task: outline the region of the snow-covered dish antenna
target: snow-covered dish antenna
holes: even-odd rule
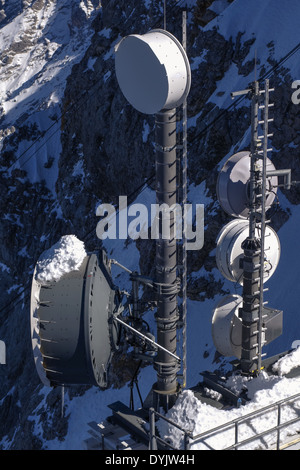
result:
[[[31,305],[31,333],[33,353],[37,371],[42,382],[47,386],[75,384],[87,384],[96,385],[102,388],[107,387],[108,371],[113,353],[118,347],[119,333],[120,327],[114,320],[113,315],[118,310],[119,304],[118,292],[114,287],[104,252],[88,254],[82,249],[82,243],[73,236],[64,237],[41,257],[36,266],[32,282]]]
[[[155,114],[164,109],[174,109],[183,103],[189,92],[191,84],[191,74],[189,62],[185,51],[180,42],[170,32],[160,29],[154,29],[143,35],[130,35],[122,39],[115,48],[115,63],[117,79],[121,90],[128,102],[139,111],[146,114]]]

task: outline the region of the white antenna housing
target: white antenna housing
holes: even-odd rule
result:
[[[246,151],[242,151],[233,155],[227,160],[218,176],[217,185],[217,196],[220,204],[224,211],[232,216],[242,218],[247,218],[249,214],[249,195],[250,169],[251,159],[250,152]],[[277,190],[278,180],[277,176],[267,176],[266,183],[267,187],[266,198],[266,211],[270,208],[275,198]],[[275,168],[272,162],[267,157],[267,171],[274,171]],[[262,162],[261,160],[257,163],[262,167]]]
[[[217,243],[216,252],[216,261],[218,268],[225,278],[231,281],[243,284],[243,267],[241,263],[244,256],[244,251],[241,245],[245,241],[249,234],[249,224],[248,220],[237,219],[233,220],[223,227],[218,236],[216,243]],[[264,272],[264,283],[274,274],[279,262],[281,249],[279,239],[275,231],[270,227],[266,225],[265,234],[265,249]],[[259,230],[256,228],[256,237],[260,236]]]
[[[155,114],[164,109],[172,109],[181,105],[189,93],[191,82],[191,74],[189,62],[184,49],[177,39],[167,31],[160,29],[155,29],[143,35],[130,35],[122,39],[115,48],[115,63],[117,79],[122,92],[129,103],[137,110],[146,114]]]
[[[218,352],[224,356],[234,356],[240,359],[241,355],[242,322],[239,316],[239,308],[242,307],[242,297],[238,295],[228,295],[220,300],[213,310],[212,325],[212,336],[214,344]]]

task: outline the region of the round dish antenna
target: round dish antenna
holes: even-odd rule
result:
[[[107,387],[107,376],[113,353],[118,347],[120,332],[120,326],[114,320],[113,314],[118,309],[118,291],[115,290],[106,261],[105,253],[101,251],[100,256],[94,254],[86,255],[79,269],[64,274],[57,282],[53,281],[40,283],[36,278],[36,270],[33,276],[31,298],[31,332],[33,353],[37,371],[42,382],[47,386],[74,384],[86,384],[97,385],[102,388]]]
[[[191,74],[189,62],[185,51],[179,41],[171,34],[165,30],[157,29],[142,35],[130,35],[122,39],[116,47],[115,52],[115,63],[117,79],[122,92],[129,103],[140,112],[147,114],[155,114],[164,109],[172,109],[181,105],[189,92],[191,83]]]
[[[240,359],[241,355],[242,322],[238,314],[243,300],[241,296],[237,295],[229,295],[221,299],[215,307],[213,311],[212,322],[212,336],[214,344],[218,352],[224,356],[234,356]]]
[[[216,256],[216,261],[218,268],[225,278],[231,281],[243,284],[243,265],[244,251],[241,245],[249,234],[249,224],[248,220],[234,219],[224,226],[220,232],[217,239]],[[264,266],[264,282],[266,282],[274,273],[278,265],[281,251],[279,238],[274,230],[267,225],[265,229]],[[256,229],[255,237],[260,238],[259,229]]]
[[[224,211],[234,217],[247,218],[249,214],[249,195],[250,167],[251,161],[250,152],[244,151],[235,154],[228,159],[218,176],[217,185],[217,196],[220,204]],[[275,198],[277,190],[278,180],[277,176],[267,176],[266,181],[266,211],[270,208]],[[273,164],[267,157],[266,168],[267,172],[276,170]],[[258,161],[258,165],[262,167],[262,160]]]

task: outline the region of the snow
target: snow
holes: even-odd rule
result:
[[[39,15],[38,27],[32,29],[33,19],[30,9],[16,17],[12,23],[2,28],[0,34],[3,50],[11,48],[12,43],[21,39],[21,35],[31,30],[32,50],[15,56],[10,66],[15,72],[9,75],[5,66],[1,69],[0,98],[6,112],[5,125],[14,124],[26,111],[31,115],[27,123],[36,123],[42,132],[52,124],[51,115],[60,114],[59,106],[64,92],[65,83],[73,65],[81,60],[88,46],[93,30],[88,26],[82,37],[70,35],[70,2],[58,0],[49,4]],[[300,2],[293,2],[294,13],[282,6],[282,0],[239,0],[228,5],[227,0],[216,0],[209,9],[222,14],[203,28],[207,30],[217,27],[226,39],[236,39],[239,31],[246,31],[241,40],[256,38],[244,62],[253,59],[256,48],[259,60],[258,75],[262,66],[268,66],[270,51],[266,44],[274,40],[273,60],[279,60],[298,43],[297,35],[300,10]],[[228,410],[220,410],[199,402],[189,390],[184,391],[168,415],[186,429],[191,430],[194,435],[247,414],[264,406],[299,392],[300,388],[300,378],[291,379],[284,376],[300,364],[300,347],[275,363],[274,370],[279,376],[269,376],[263,371],[258,378],[247,378],[235,375],[226,383],[233,391],[239,392],[246,387],[251,401],[245,406]],[[299,272],[295,258],[300,249],[299,229],[300,207],[291,206],[280,193],[279,198],[283,207],[291,210],[292,216],[278,233],[281,242],[282,256],[276,272],[268,284],[269,289],[268,298],[272,299],[272,307],[283,309],[284,327],[283,335],[266,348],[269,355],[289,349],[300,337],[300,325],[297,321],[299,297]],[[103,392],[92,386],[83,396],[70,399],[67,391],[65,396],[66,412],[69,417],[67,434],[63,440],[44,441],[44,449],[81,449],[83,440],[88,438],[89,421],[102,422],[110,413],[107,405],[118,400],[129,403],[129,390],[126,386],[121,389],[110,389]],[[194,386],[199,380],[199,372],[205,369],[212,370],[217,367],[213,360],[215,351],[211,337],[211,315],[215,304],[221,296],[201,302],[188,300],[187,349],[188,358],[187,373],[187,386]],[[73,235],[67,235],[42,255],[38,263],[37,279],[42,283],[58,281],[63,274],[79,268],[86,254],[84,244]],[[59,124],[49,143],[41,148],[39,142],[19,162],[20,167],[25,168],[32,181],[46,180],[49,187],[54,190],[58,172],[57,158],[51,170],[45,170],[43,166],[54,148],[56,158],[61,152]],[[217,82],[217,88],[209,100],[221,108],[231,104],[230,91],[238,90],[246,87],[253,76],[240,77],[236,64],[232,65],[221,80]],[[125,243],[117,240],[105,240],[103,244],[107,249],[109,257],[117,260],[128,268],[134,270],[138,269],[140,254],[134,242]],[[276,413],[272,412],[267,416],[251,421],[251,426],[245,425],[240,429],[241,437],[245,438],[277,424]],[[197,448],[223,448],[234,443],[234,429],[197,445]],[[199,186],[191,185],[188,192],[189,201],[208,205],[213,201],[207,194],[206,185],[204,181]],[[139,373],[139,380],[142,396],[146,396],[156,379],[152,366],[147,366]],[[32,416],[36,436],[43,437],[43,427],[40,421],[40,413],[47,408],[46,399],[50,389],[44,387],[41,393],[44,397]],[[131,290],[131,282],[128,274],[116,266],[112,266],[114,280],[121,289]],[[159,426],[164,436],[169,437],[176,447],[182,446],[182,434],[160,422]],[[134,202],[148,204],[155,203],[155,193],[147,187]],[[299,61],[295,57],[287,63],[293,77],[297,79],[300,74]],[[299,412],[299,404],[293,409],[284,407],[283,420],[289,419]],[[80,6],[87,16],[91,16],[92,6],[90,0],[80,1]],[[256,447],[274,446],[275,436],[255,443]],[[78,160],[73,169],[73,175],[84,176],[82,162]],[[107,60],[113,58],[114,46],[122,38],[118,37],[102,59]],[[192,71],[205,59],[206,49],[200,56],[193,58]],[[154,312],[149,312],[144,317],[155,333]],[[148,123],[144,121],[142,139],[146,143],[150,130]],[[239,144],[241,148],[248,144],[250,135],[248,130]],[[111,28],[104,28],[98,35],[109,38],[112,32]],[[97,58],[89,58],[86,70],[93,70]],[[19,148],[19,155],[26,151],[31,143],[24,141]],[[196,124],[199,114],[188,119],[189,128]],[[207,275],[206,269],[202,268],[192,276]],[[213,390],[206,389],[208,396],[220,398]],[[12,444],[4,438],[0,443],[7,449]],[[233,284],[225,281],[224,287],[234,291]],[[217,281],[220,274],[215,268],[211,273]],[[10,288],[8,292],[22,287],[16,284]],[[111,76],[109,71],[102,79],[107,81]],[[9,269],[1,262],[1,272]],[[188,0],[189,6],[193,6],[196,0]],[[30,159],[32,153],[37,153],[38,158]],[[204,347],[209,356],[203,358]],[[144,0],[145,5],[151,5],[150,0]],[[300,430],[299,425],[290,431]],[[59,13],[54,15],[56,5]]]
[[[296,349],[291,353],[283,357],[276,362],[273,366],[273,371],[276,372],[280,376],[287,374],[292,370],[300,366],[300,347]]]
[[[246,41],[255,39],[244,61],[243,65],[257,57],[257,77],[260,76],[261,71],[265,72],[272,69],[272,63],[285,57],[299,42],[296,32],[298,28],[298,20],[300,13],[300,2],[294,2],[292,8],[284,8],[281,0],[266,0],[262,2],[258,0],[241,0],[233,2],[224,9],[226,2],[221,0],[213,3],[210,8],[217,12],[220,8],[224,11],[208,24],[203,30],[207,31],[217,27],[218,32],[228,40],[236,41],[238,34],[242,33],[240,40],[242,46]],[[217,88],[208,101],[210,101],[223,108],[227,108],[231,103],[230,92],[245,89],[254,79],[254,70],[247,76],[238,75],[237,66],[233,63],[227,71],[222,79],[217,82]],[[296,81],[300,77],[299,51],[294,55],[290,56],[284,64],[289,70],[291,77]],[[197,68],[197,64],[203,60],[201,56],[193,59],[192,68]],[[237,106],[244,105],[245,101],[243,98]],[[225,91],[224,95],[218,97],[217,93]]]
[[[179,425],[185,430],[191,432],[194,437],[204,432],[238,419],[242,418],[267,406],[278,402],[283,399],[299,394],[300,378],[289,379],[285,377],[270,376],[264,371],[256,378],[250,378],[239,375],[233,376],[226,383],[227,387],[238,393],[246,387],[248,396],[251,400],[246,405],[226,410],[222,410],[202,402],[197,399],[191,390],[185,390],[179,397],[172,409],[165,416]],[[277,407],[263,414],[258,414],[254,417],[248,418],[239,426],[239,442],[243,441],[262,432],[270,430],[277,425]],[[191,450],[222,450],[234,444],[235,440],[234,425],[226,428],[207,437],[198,442],[191,441]],[[179,430],[160,418],[158,425],[159,431],[163,439],[167,440],[177,449],[183,448],[183,432]],[[276,433],[274,432],[240,447],[238,449],[248,450],[274,448],[276,441]],[[300,405],[300,397],[289,406],[285,405],[281,410],[281,423],[291,420],[299,415]],[[281,436],[282,440],[288,435],[295,434],[300,431],[300,421],[286,429],[281,429]],[[298,356],[298,366],[300,364]],[[211,395],[210,390],[207,395]]]
[[[57,283],[63,274],[79,269],[86,255],[85,247],[83,242],[73,235],[65,235],[54,245],[48,250],[43,253],[37,263],[36,270],[36,280],[42,284],[55,281]]]
[[[275,59],[280,59],[299,43],[298,38],[296,34],[298,23],[299,12],[300,6],[298,2],[293,2],[293,12],[291,15],[291,9],[283,7],[282,0],[265,0],[263,3],[259,0],[239,0],[238,2],[234,2],[227,8],[223,11],[221,22],[219,16],[206,26],[207,30],[217,26],[219,33],[227,39],[231,37],[235,40],[239,32],[244,32],[242,40],[245,41],[254,37],[257,38],[253,46],[257,49],[259,58],[266,57],[267,50],[266,45],[274,40],[275,48]],[[281,33],[274,36],[274,31]]]
[[[72,176],[76,176],[85,177],[85,173],[83,165],[83,161],[81,160],[80,160],[73,166]]]
[[[4,263],[0,262],[0,268],[2,272],[8,272],[8,273],[10,272],[10,268],[6,265]]]
[[[148,139],[148,137],[150,133],[150,128],[149,123],[145,120],[144,119],[143,124],[142,139],[144,143],[146,143]]]
[[[221,14],[228,6],[229,5],[228,0],[215,0],[209,8],[209,10],[213,11],[218,14]]]
[[[103,36],[108,39],[108,37],[109,39],[112,32],[112,29],[110,28],[105,28],[99,32],[98,33],[99,36]]]
[[[96,63],[97,59],[97,57],[89,57],[87,65],[87,67],[84,72],[88,71],[89,70],[95,71],[94,70],[94,64]]]
[[[60,107],[64,93],[67,78],[70,74],[73,66],[81,60],[90,43],[93,32],[90,24],[98,8],[94,7],[90,0],[80,1],[79,6],[86,15],[86,24],[79,30],[73,28],[72,33],[69,26],[72,22],[72,6],[70,1],[56,0],[52,2],[46,2],[41,10],[34,12],[30,6],[26,8],[9,23],[0,30],[1,55],[4,59],[8,51],[20,44],[20,50],[12,58],[8,55],[11,61],[2,65],[0,72],[0,99],[5,113],[2,126],[9,127],[21,119],[25,125],[36,124],[38,130],[42,133],[48,130],[53,123],[53,116],[60,116],[61,111]],[[32,142],[26,140],[21,142],[16,154],[17,160],[13,168],[23,168],[27,173],[28,179],[34,183],[43,180],[56,197],[55,185],[58,175],[58,159],[61,152],[60,133],[60,121],[54,127],[42,140],[31,146]],[[49,155],[55,159],[51,168],[45,168]],[[25,44],[30,37],[30,48]],[[88,67],[93,68],[93,63],[89,62]]]
[[[200,63],[204,62],[205,60],[206,55],[208,51],[207,49],[203,49],[202,53],[198,56],[191,59],[191,65],[190,63],[191,70],[195,70],[199,67]]]

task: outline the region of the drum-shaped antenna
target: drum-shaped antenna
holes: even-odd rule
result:
[[[242,297],[238,295],[228,295],[222,299],[215,307],[213,311],[212,324],[212,336],[215,347],[219,353],[225,356],[234,356],[241,359],[242,322],[238,315],[240,306],[242,308]]]
[[[241,246],[243,242],[249,235],[249,224],[248,220],[234,219],[222,228],[217,238],[216,257],[216,261],[218,268],[225,278],[231,281],[243,284],[243,272],[242,261],[244,256],[244,252]],[[266,225],[265,234],[265,250],[264,273],[264,282],[266,282],[274,273],[278,265],[281,251],[279,238],[274,230],[270,227]],[[255,237],[260,238],[259,229],[256,229]]]
[[[249,191],[250,169],[251,158],[250,157],[250,152],[244,151],[235,154],[228,159],[218,176],[217,185],[217,196],[220,204],[224,211],[233,217],[247,218],[249,213],[248,204],[249,206]],[[275,198],[277,190],[278,180],[277,176],[266,177],[266,210],[270,208]],[[267,171],[275,170],[273,163],[267,158]],[[258,165],[262,165],[262,161],[260,159]]]
[[[220,300],[214,308],[212,318],[212,336],[215,347],[220,354],[229,357],[234,356],[241,360],[242,344],[242,320],[239,314],[239,310],[243,307],[243,300],[241,296],[237,295],[228,295]],[[263,340],[267,345],[282,334],[282,311],[277,310],[267,307],[263,307],[264,321],[266,330],[263,334]]]
[[[66,273],[56,282],[40,283],[34,274],[32,285],[31,302],[31,327],[33,352],[37,370],[40,378],[45,385],[86,384],[96,385],[102,388],[107,387],[107,375],[113,352],[118,348],[119,334],[119,326],[113,319],[113,314],[118,306],[119,296],[114,287],[106,261],[105,255],[102,251],[99,256],[92,254],[85,257],[79,269]]]
[[[171,109],[181,105],[189,92],[191,83],[191,74],[190,67],[186,53],[179,41],[171,34],[165,30],[157,29],[142,35],[130,35],[122,39],[116,47],[115,63],[117,79],[122,92],[129,103],[140,112],[148,114],[154,114],[164,109]]]

